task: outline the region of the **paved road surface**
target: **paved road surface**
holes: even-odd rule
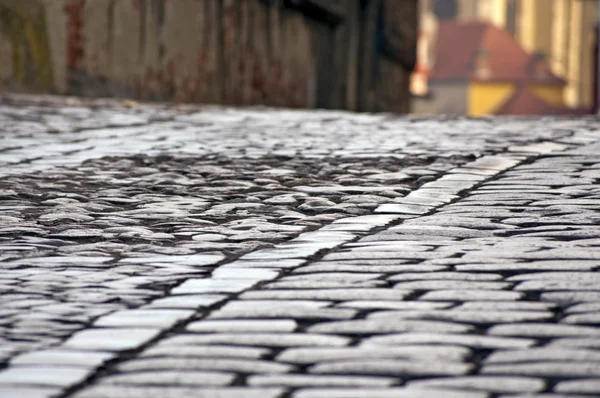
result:
[[[0,101],[0,396],[9,398],[68,397],[84,398],[241,397],[271,398],[380,397],[548,398],[600,396],[600,122],[595,119],[486,119],[401,117],[340,112],[245,109],[127,103],[111,101],[12,96]]]

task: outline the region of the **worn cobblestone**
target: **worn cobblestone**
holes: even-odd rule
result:
[[[543,380],[539,378],[526,377],[488,376],[461,376],[463,377],[445,378],[435,378],[423,380],[417,380],[407,383],[407,387],[414,388],[433,388],[437,387],[454,388],[460,390],[477,390],[488,391],[497,393],[526,392],[538,392],[545,389],[545,384]]]
[[[212,398],[216,397],[223,398],[280,398],[285,389],[274,387],[257,387],[253,388],[243,387],[204,387],[200,389],[197,387],[181,387],[177,386],[157,387],[124,386],[102,385],[97,385],[73,395],[77,398],[181,398]]]
[[[0,104],[0,367],[0,397],[125,397],[411,397],[510,398],[599,396],[600,294],[598,283],[600,234],[597,217],[600,179],[598,122],[595,118],[563,119],[507,119],[424,118],[342,112],[223,108],[141,103],[126,109],[118,101],[22,97]]]
[[[479,392],[458,392],[449,390],[437,389],[428,389],[418,390],[417,389],[395,388],[377,389],[373,388],[367,389],[351,388],[329,389],[321,389],[317,388],[311,389],[302,389],[292,395],[295,398],[319,398],[323,397],[340,398],[426,398],[434,396],[443,396],[449,398],[488,398],[488,394]]]
[[[277,356],[277,360],[285,362],[308,364],[325,361],[344,359],[362,359],[367,358],[371,359],[384,358],[405,358],[418,360],[428,358],[437,360],[456,361],[467,359],[472,354],[469,348],[450,345],[421,345],[415,344],[408,346],[389,347],[366,346],[347,348],[331,348],[327,347],[311,348],[291,348],[285,350]]]
[[[309,368],[309,372],[324,374],[344,374],[401,376],[405,377],[416,376],[453,376],[467,374],[472,370],[473,365],[465,363],[449,362],[436,361],[436,362],[412,360],[394,359],[378,358],[380,359],[362,359],[354,360],[350,359],[324,362],[316,364]]]
[[[284,375],[258,375],[250,376],[247,381],[250,386],[275,386],[298,387],[350,387],[354,386],[359,387],[371,386],[376,387],[388,386],[399,383],[400,379],[395,378],[377,377],[351,376],[321,375],[309,375],[288,374]]]
[[[600,379],[596,378],[597,379],[582,379],[566,381],[563,381],[559,383],[554,387],[554,391],[561,393],[571,393],[592,394],[596,395],[600,394]]]
[[[274,373],[289,372],[295,368],[290,365],[271,362],[257,359],[235,358],[193,358],[187,357],[165,358],[156,358],[148,357],[128,361],[118,367],[118,370],[129,372],[134,372],[154,370],[158,371],[179,370],[203,370],[228,371],[242,373]]]
[[[111,376],[103,379],[103,384],[108,385],[125,385],[148,386],[163,386],[174,385],[186,387],[189,386],[199,386],[203,387],[210,386],[225,386],[231,384],[236,377],[235,373],[229,373],[213,371],[190,371],[175,368],[174,370],[147,371],[139,372],[129,372]]]

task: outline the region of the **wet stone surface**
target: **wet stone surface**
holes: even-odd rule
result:
[[[416,156],[399,159],[322,158],[316,159],[274,156],[251,159],[210,156],[165,155],[157,157],[105,158],[87,161],[77,167],[58,168],[3,178],[0,187],[4,223],[0,229],[0,248],[5,275],[13,278],[0,280],[0,307],[21,309],[5,316],[6,321],[0,327],[0,336],[15,343],[15,349],[28,344],[52,344],[90,322],[93,318],[106,312],[144,304],[188,278],[203,278],[221,261],[234,259],[245,253],[281,242],[340,218],[365,215],[380,204],[403,195],[417,185],[417,179],[433,165],[438,173],[464,161],[460,156],[440,160]],[[307,187],[325,186],[329,191],[316,194],[304,192]],[[354,185],[368,186],[372,193],[366,195],[355,191]],[[32,319],[41,314],[46,325]]]
[[[413,397],[591,397],[600,395],[600,290],[598,283],[600,235],[597,225],[600,174],[598,121],[591,119],[428,119],[338,112],[198,107],[39,97],[9,97],[0,104],[0,396],[14,397]]]

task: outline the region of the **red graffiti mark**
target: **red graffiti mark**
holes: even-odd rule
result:
[[[131,0],[132,4],[133,7],[137,10],[141,9],[140,8],[140,0]]]
[[[199,50],[197,54],[197,60],[198,66],[202,66],[206,64],[208,60],[208,57],[206,51],[200,50]]]
[[[85,0],[71,0],[64,6],[64,11],[67,15],[67,63],[69,68],[74,69],[80,66],[82,60],[84,55],[83,38],[82,30],[83,26],[83,9],[85,4]]]

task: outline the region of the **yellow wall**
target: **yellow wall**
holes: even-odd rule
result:
[[[477,13],[478,19],[482,19],[489,22],[498,27],[502,29],[506,29],[507,9],[507,5],[506,0],[477,0]]]
[[[534,94],[549,104],[555,106],[560,107],[564,107],[563,94],[563,89],[562,85],[556,85],[532,84],[530,87]]]
[[[497,108],[503,104],[514,92],[514,86],[510,83],[497,83],[475,82],[471,82],[469,86],[468,95],[468,116],[478,116],[490,114]]]

